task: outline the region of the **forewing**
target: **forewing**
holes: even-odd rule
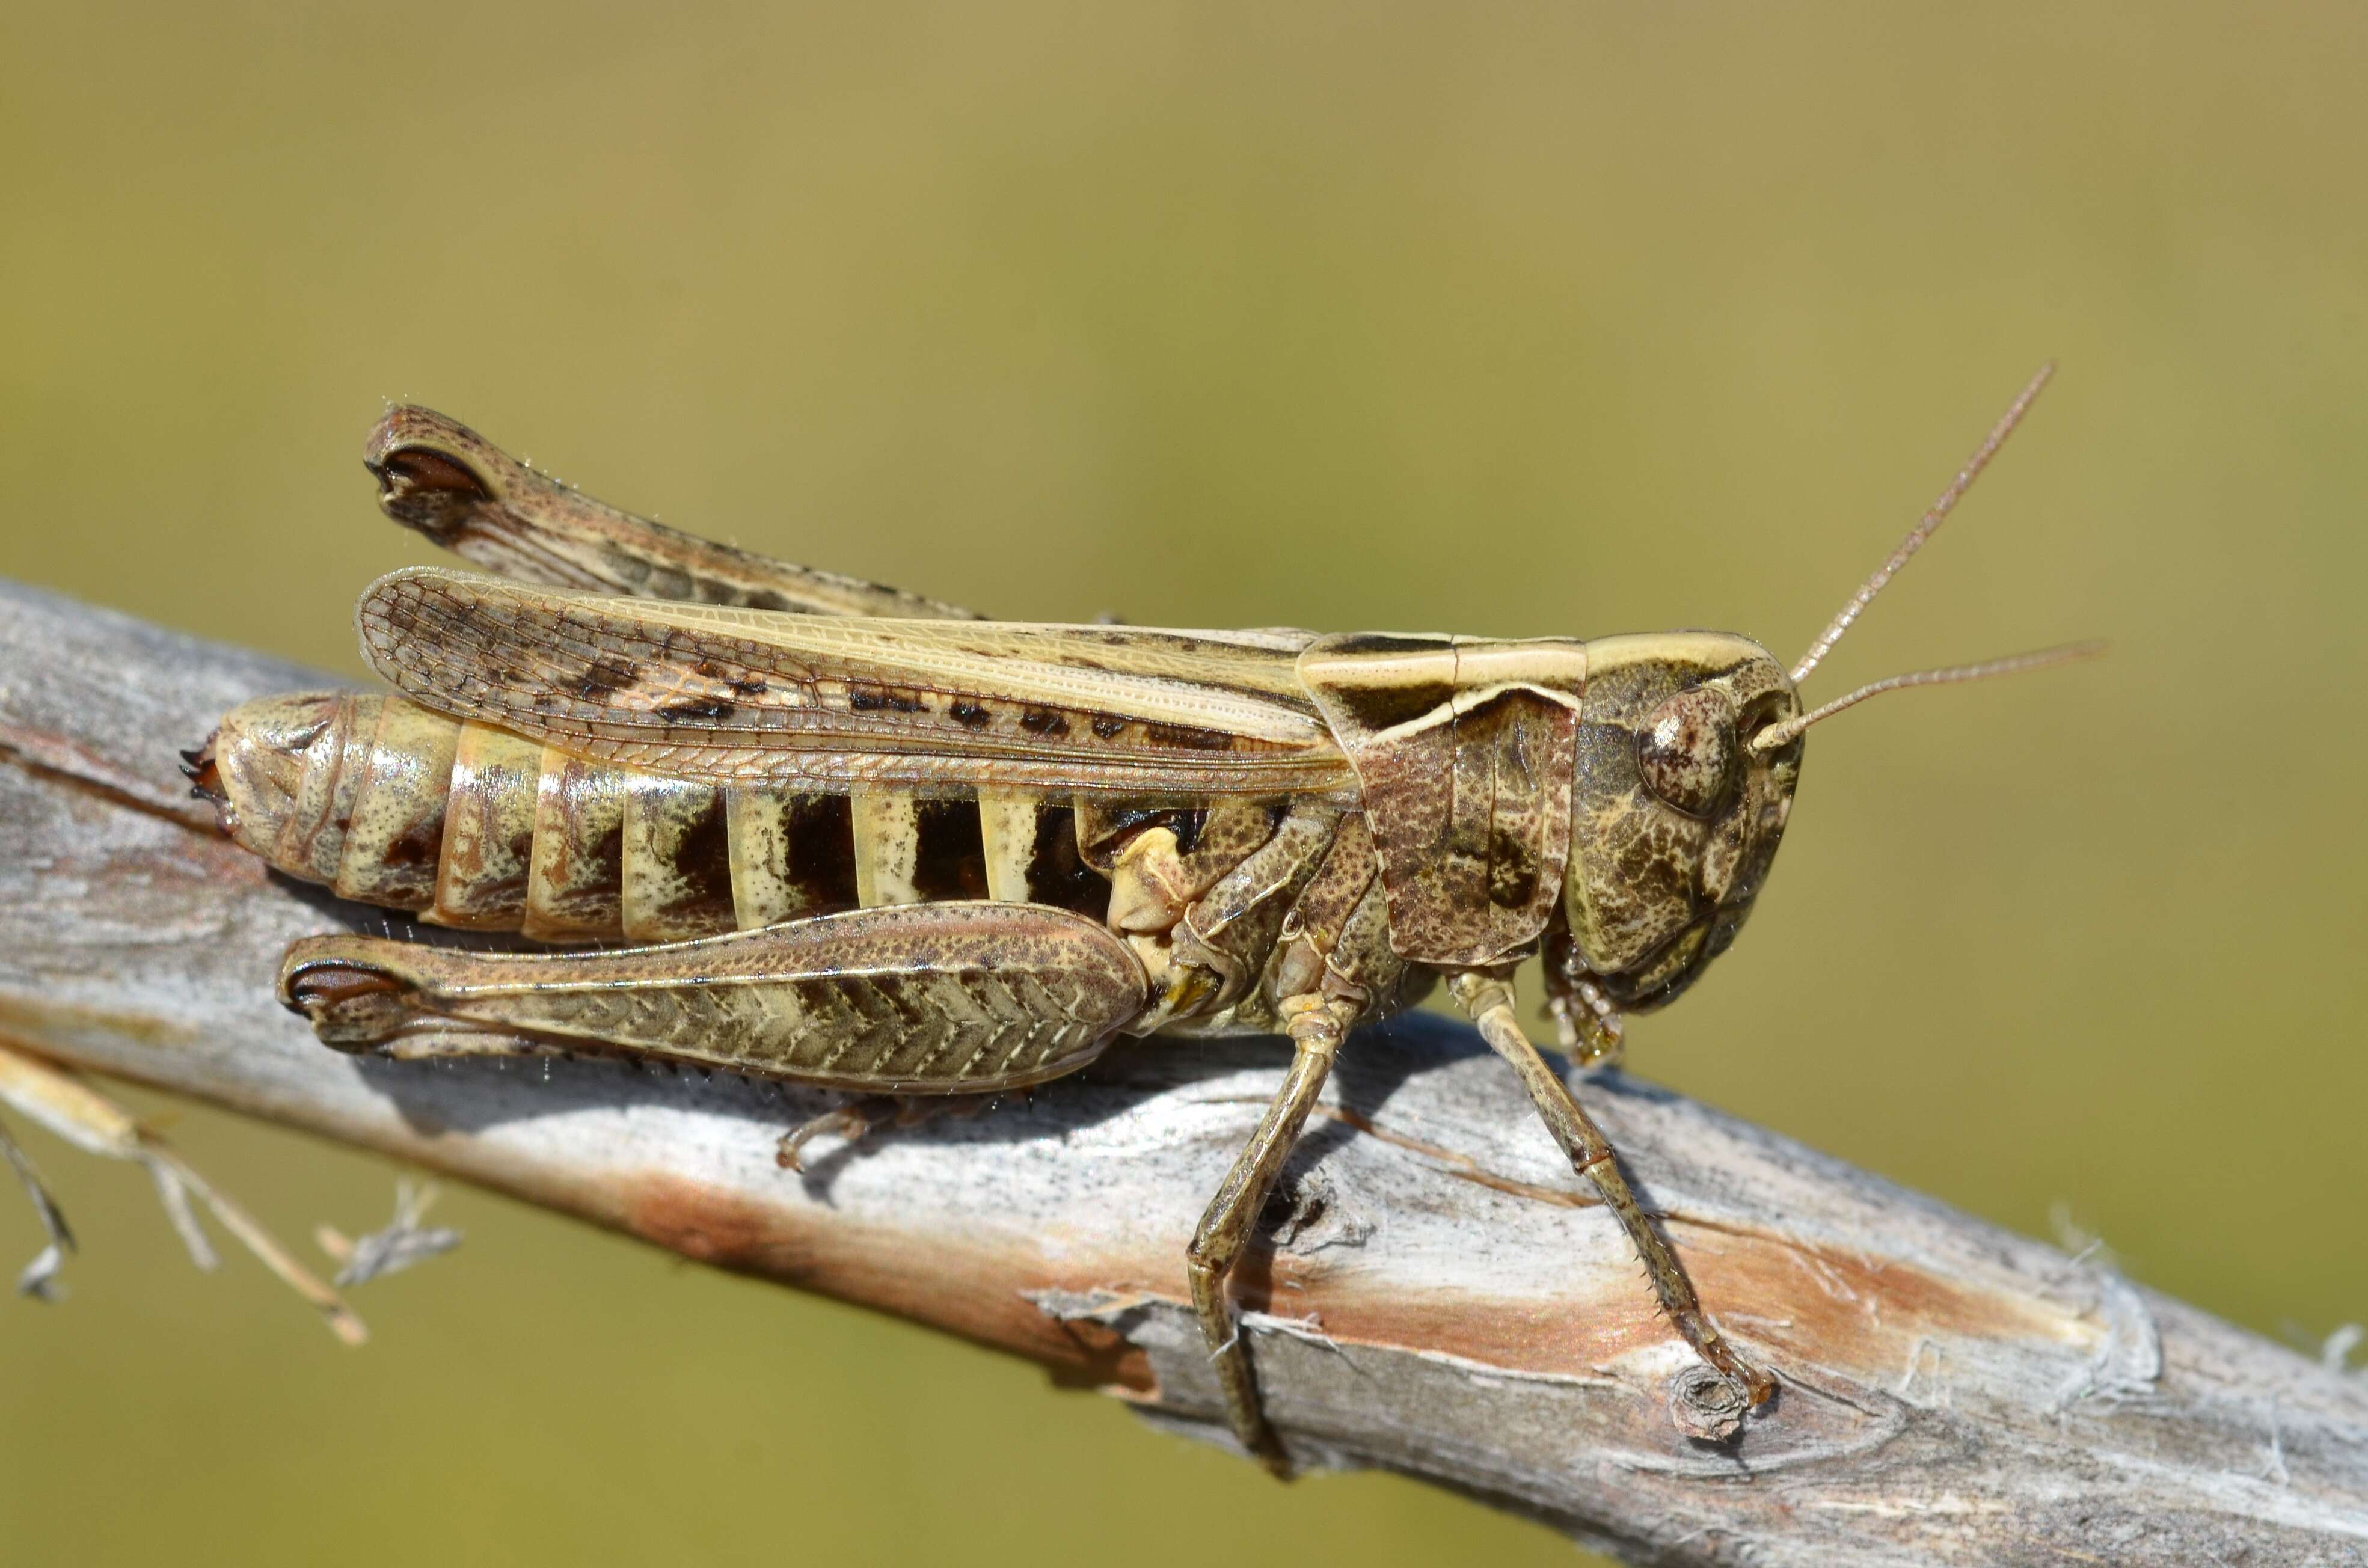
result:
[[[1352,787],[1354,777],[1293,671],[1305,634],[1170,632],[1122,628],[837,619],[547,593],[473,574],[417,568],[384,577],[365,593],[357,614],[366,658],[396,688],[429,708],[541,739],[567,750],[671,775],[724,781],[1003,785],[1133,793],[1274,793]]]

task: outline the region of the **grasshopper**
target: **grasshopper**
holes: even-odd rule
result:
[[[1290,1071],[1190,1241],[1189,1284],[1236,1437],[1281,1475],[1290,1460],[1265,1416],[1225,1285],[1350,1029],[1412,1004],[1439,981],[1518,1074],[1547,1127],[1634,1243],[1672,1326],[1754,1408],[1777,1383],[1721,1335],[1590,1118],[1516,1019],[1513,968],[1538,954],[1560,1042],[1585,1064],[1617,1053],[1623,1017],[1672,1001],[1733,941],[1763,887],[1788,815],[1810,726],[1876,692],[2053,664],[2085,646],[1892,677],[1809,711],[1795,688],[1961,497],[2045,382],[2043,369],[1907,539],[1790,670],[1750,639],[1711,632],[1520,640],[1016,623],[686,536],[564,487],[432,411],[397,407],[370,434],[364,459],[390,516],[497,575],[413,567],[371,584],[357,610],[364,654],[393,693],[314,692],[245,703],[188,762],[235,840],[283,871],[445,926],[510,931],[570,951],[476,951],[343,934],[299,940],[286,955],[278,993],[333,1048],[403,1059],[598,1051],[735,1070],[863,1096],[781,1140],[785,1165],[819,1132],[860,1133],[913,1097],[992,1095],[1071,1074],[1121,1036],[1286,1035]]]

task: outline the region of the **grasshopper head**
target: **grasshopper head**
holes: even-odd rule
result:
[[[1756,642],[1732,635],[1697,632],[1602,639],[1588,643],[1587,685],[1579,731],[1572,850],[1565,875],[1564,906],[1578,971],[1563,978],[1590,983],[1610,1008],[1643,1011],[1674,999],[1730,944],[1763,885],[1794,798],[1805,729],[1868,698],[1896,689],[1988,678],[2093,655],[2104,645],[2087,642],[1981,663],[1890,676],[1804,713],[1796,690],[1900,569],[1930,538],[2016,426],[2053,373],[2049,365],[2032,378],[1933,505],[1788,671]]]
[[[1588,679],[1578,733],[1572,850],[1565,879],[1563,910],[1587,977],[1621,1010],[1651,1009],[1678,995],[1731,943],[1763,885],[1791,809],[1804,746],[1798,733],[1770,747],[1752,744],[1801,712],[1785,668],[1755,642],[1727,634],[1688,632],[1597,639],[1588,646]]]

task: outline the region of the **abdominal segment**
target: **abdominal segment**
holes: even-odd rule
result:
[[[484,725],[452,721],[401,699],[348,693],[268,700],[232,713],[210,748],[209,760],[232,832],[285,872],[328,884],[341,896],[462,929],[514,931],[550,943],[677,941],[859,907],[962,899],[1042,903],[1101,919],[1109,904],[1110,881],[1080,856],[1072,805],[1014,790],[917,798],[910,790],[859,789],[842,795],[693,781],[596,762]]]

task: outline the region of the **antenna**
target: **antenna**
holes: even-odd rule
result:
[[[2055,363],[2044,363],[2014,400],[1963,468],[1882,565],[1874,572],[1838,613],[1791,669],[1790,676],[1796,686],[1826,657],[1872,601],[1935,532],[2009,437],[2055,372]],[[1976,678],[1964,673],[1933,672],[1896,678],[1902,684],[1930,684],[1941,679]],[[1873,687],[1818,714],[1873,694]]]
[[[1976,681],[2100,655],[2108,647],[2104,642],[2091,640],[1973,664],[1901,674],[1873,682],[1806,713],[1762,729],[1748,742],[1754,752],[1770,752],[1791,742],[1808,728],[1870,698],[1892,690],[1917,687]]]

